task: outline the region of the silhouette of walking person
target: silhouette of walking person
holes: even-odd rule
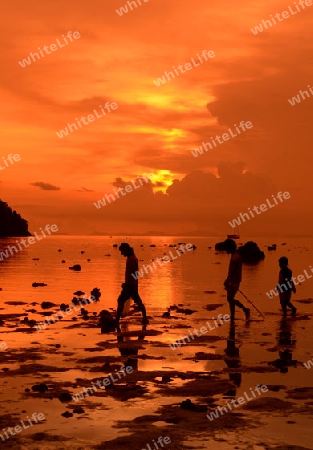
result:
[[[292,277],[292,272],[288,265],[288,258],[284,256],[278,260],[280,269],[279,276],[278,284],[276,288],[280,290],[279,294],[281,307],[283,312],[283,316],[286,317],[287,313],[287,307],[292,308],[292,314],[295,315],[297,310],[295,306],[291,302],[291,296],[292,292],[296,293],[296,289]],[[284,291],[283,292],[282,287],[284,287]]]
[[[235,299],[235,296],[239,288],[242,277],[242,258],[240,254],[237,250],[237,246],[235,242],[231,239],[226,239],[224,242],[224,247],[227,253],[231,255],[227,277],[224,283],[224,286],[227,292],[227,300],[229,304],[230,310],[230,317],[232,322],[235,318],[235,308],[236,306],[242,309],[245,313],[246,319],[248,320],[250,316],[250,309],[245,307],[241,302]]]
[[[122,290],[119,296],[117,301],[118,305],[117,306],[116,325],[118,328],[119,321],[122,314],[125,303],[131,298],[132,298],[139,308],[143,316],[142,323],[145,324],[149,323],[146,313],[146,309],[139,295],[138,290],[138,279],[132,275],[138,271],[138,260],[134,253],[133,248],[127,243],[123,243],[119,246],[119,250],[123,256],[127,258],[126,263],[125,277],[125,281],[122,285]]]

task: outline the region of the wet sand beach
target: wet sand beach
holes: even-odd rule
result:
[[[219,323],[217,319],[230,313],[222,286],[228,263],[228,255],[214,251],[214,243],[219,239],[203,238],[129,238],[142,265],[169,252],[178,241],[190,242],[196,245],[196,249],[139,280],[140,292],[150,318],[149,325],[141,325],[141,314],[132,307],[129,315],[121,320],[121,330],[101,334],[99,315],[102,310],[113,311],[123,278],[125,260],[112,245],[127,238],[52,237],[42,245],[38,245],[9,259],[1,268],[1,341],[6,343],[7,349],[1,351],[1,431],[30,421],[33,413],[43,414],[46,419],[25,428],[1,442],[2,448],[15,449],[154,449],[158,448],[189,449],[312,449],[313,388],[311,371],[303,365],[313,357],[311,348],[312,336],[312,285],[309,279],[299,287],[293,301],[299,310],[297,316],[283,319],[277,298],[270,300],[265,293],[274,287],[277,280],[277,260],[283,253],[288,255],[295,275],[309,266],[312,244],[293,239],[285,247],[277,240],[277,252],[267,252],[264,261],[254,266],[244,266],[242,290],[263,312],[265,321],[251,308],[251,321],[246,322],[241,311],[237,311],[234,327],[227,321]],[[87,298],[94,287],[101,288],[100,301],[83,306],[88,314],[77,311],[37,332],[35,324],[60,311],[61,303],[70,304],[76,290],[82,290]],[[211,421],[206,416],[224,406],[229,409]],[[194,336],[173,350],[169,345],[187,336]],[[231,401],[243,397],[244,403],[230,410]],[[170,437],[170,444],[157,445],[157,438]],[[81,264],[82,272],[72,272],[67,268],[75,264]],[[256,395],[255,386],[267,386],[267,392]],[[207,331],[198,337],[196,331],[206,325]],[[42,302],[52,302],[55,306],[42,309]],[[32,287],[33,282],[44,282],[48,286]],[[261,249],[271,242],[258,240]]]

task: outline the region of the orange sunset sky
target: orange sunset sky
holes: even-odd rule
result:
[[[240,230],[242,236],[269,234],[311,235],[313,223],[311,209],[313,189],[312,176],[312,120],[313,96],[292,107],[287,100],[313,84],[313,67],[311,63],[313,10],[311,6],[257,35],[249,30],[271,15],[286,10],[293,0],[250,1],[218,0],[150,0],[120,17],[115,10],[126,4],[125,0],[60,1],[56,0],[12,0],[1,5],[1,144],[0,165],[9,153],[20,154],[21,160],[0,171],[0,198],[27,218],[31,232],[48,223],[57,223],[60,233],[81,234],[124,234],[165,233],[226,234],[232,231],[228,221],[279,192],[289,191],[291,198],[243,225]],[[145,186],[98,210],[93,203],[140,174],[155,173],[157,183]],[[196,158],[190,152],[204,141],[221,133],[243,120],[253,122],[253,128]],[[117,102],[118,109],[61,139],[55,134],[77,118],[90,114],[108,101]],[[214,50],[216,57],[159,87],[152,82],[179,64],[185,64],[204,50]],[[69,32],[78,31],[82,37],[23,68],[18,62]]]

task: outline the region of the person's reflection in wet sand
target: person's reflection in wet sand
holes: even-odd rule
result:
[[[273,365],[277,368],[279,368],[281,373],[285,373],[288,372],[288,367],[296,365],[297,361],[292,359],[292,351],[296,346],[296,339],[292,335],[292,327],[295,322],[292,318],[283,317],[280,321],[279,328],[277,336],[277,341],[279,354],[279,358],[269,364]]]
[[[239,347],[236,346],[235,337],[235,324],[231,321],[229,331],[229,335],[227,341],[227,346],[225,350],[226,356],[224,360],[229,369],[240,369],[241,365]],[[229,378],[234,384],[238,389],[241,385],[242,379],[242,375],[240,370],[236,371],[229,371]],[[231,396],[236,396],[236,389],[229,391],[225,394]]]
[[[129,332],[129,327],[128,323],[122,323],[118,329],[118,332],[123,334],[117,336],[118,345],[117,346],[123,359],[124,359],[123,363],[125,367],[129,366],[133,368],[133,372],[138,370],[138,352],[141,347],[140,342],[144,341],[145,335],[144,331],[145,333],[147,326],[142,324],[142,329],[139,335],[137,340],[130,339],[132,338],[124,334]]]

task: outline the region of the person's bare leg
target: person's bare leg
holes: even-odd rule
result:
[[[130,297],[130,295],[123,287],[123,289],[121,292],[119,298],[118,296],[117,304],[118,304],[116,316],[116,323],[118,326],[120,320],[125,303]]]
[[[132,297],[134,301],[138,306],[140,311],[141,311],[143,318],[144,319],[142,319],[144,323],[148,323],[148,317],[147,319],[146,309],[144,304],[142,301],[140,296],[138,292],[138,289],[134,289],[134,293],[132,293]]]
[[[229,304],[230,312],[230,320],[233,322],[235,318],[235,307],[234,298],[235,292],[230,285],[227,289],[227,300]]]

